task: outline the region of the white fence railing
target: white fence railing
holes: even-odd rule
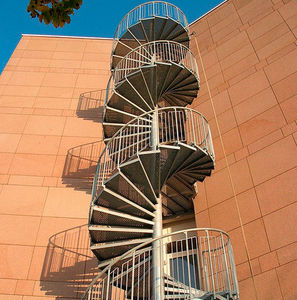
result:
[[[149,43],[142,45],[136,48],[127,54],[117,65],[114,71],[114,83],[115,85],[125,78],[129,74],[135,71],[144,66],[153,64],[156,62],[176,63],[181,65],[193,72],[197,79],[199,78],[198,73],[198,69],[196,60],[194,56],[190,50],[185,46],[179,43],[172,41],[154,41]]]
[[[136,7],[126,14],[119,24],[114,35],[115,40],[119,39],[127,30],[130,27],[137,23],[141,20],[158,16],[159,17],[165,17],[170,18],[179,23],[188,31],[188,22],[185,16],[181,10],[173,4],[162,1],[152,1],[150,2],[144,3]]]
[[[159,299],[197,299],[207,296],[212,299],[216,295],[220,295],[227,298],[232,296],[236,300],[238,296],[238,286],[231,242],[228,234],[220,230],[208,228],[196,228],[168,234],[158,238],[151,240],[136,247],[113,261],[100,272],[98,276],[93,280],[82,299],[95,300],[101,300],[152,299],[153,290],[152,275],[153,269],[152,252],[158,251],[162,260],[161,264],[156,266],[160,267],[162,293]]]

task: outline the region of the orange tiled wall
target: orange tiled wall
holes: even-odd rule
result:
[[[107,87],[111,40],[101,40],[40,37],[27,36],[22,38],[0,78],[0,283],[0,300],[74,299],[79,297],[95,272],[95,262],[89,253],[86,231],[82,225],[86,223],[90,196],[79,180],[71,182],[62,177],[67,150],[77,145],[97,141],[101,134],[100,125],[96,122],[78,117],[75,112],[80,93]],[[260,300],[282,299],[295,299],[297,295],[297,235],[296,178],[297,152],[296,148],[297,58],[296,38],[297,32],[297,14],[296,1],[262,0],[230,0],[191,26],[191,30],[196,32],[197,40],[202,56],[234,185],[255,278],[257,292]],[[195,202],[197,226],[212,226],[228,231],[232,239],[240,284],[241,300],[255,299],[231,183],[228,174],[220,140],[195,43],[193,38],[191,47],[197,57],[201,79],[201,92],[193,107],[205,114],[211,123],[217,161],[215,173],[202,184],[198,184],[199,194]]]
[[[263,300],[283,299],[292,300],[297,298],[297,135],[297,42],[297,0],[230,0],[192,25],[190,30],[196,32],[197,41],[201,52],[220,130],[234,186],[253,270],[258,299]],[[215,122],[214,114],[194,39],[190,45],[197,58],[201,80],[201,93],[192,106],[206,115],[211,125],[217,162],[215,172],[202,184],[198,185],[199,194],[195,200],[197,226],[210,226],[226,230],[231,236],[240,284],[241,300],[255,299],[254,292],[242,235],[231,182],[229,178],[218,129]]]
[[[97,141],[101,135],[100,125],[92,120],[86,120],[77,116],[76,111],[80,93],[106,87],[109,76],[109,60],[111,48],[111,40],[81,39],[23,36],[0,78],[0,234],[0,299],[31,300],[50,299],[74,299],[80,296],[82,291],[93,277],[96,263],[91,257],[88,247],[88,238],[85,226],[76,227],[87,223],[90,195],[79,183],[73,187],[61,177],[68,149],[77,145]]]

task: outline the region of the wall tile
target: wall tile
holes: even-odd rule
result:
[[[293,229],[296,228],[297,224],[296,212],[297,210],[297,203],[288,206],[270,214],[264,217],[264,221],[270,245],[272,250],[285,246],[293,242],[297,241],[297,231]]]
[[[267,180],[292,168],[297,165],[297,150],[296,145],[292,137],[289,136],[255,153],[248,157],[248,161],[252,175],[254,183],[259,184]]]
[[[295,168],[286,172],[267,181],[257,186],[256,190],[259,201],[260,208],[263,215],[268,214],[279,209],[295,202],[297,198],[297,189],[296,184],[297,172],[297,168]]]

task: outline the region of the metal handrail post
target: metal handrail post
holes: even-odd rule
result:
[[[135,266],[135,252],[133,252],[132,267],[132,272],[131,277],[132,275],[131,291],[131,299],[133,299],[134,295],[134,282]]]
[[[106,297],[105,299],[108,300],[109,298],[109,292],[110,278],[110,267],[108,270],[107,279],[106,290],[107,288]]]
[[[211,276],[213,291],[214,295],[216,292],[214,279],[213,272],[212,261],[211,257],[210,244],[209,238],[209,234],[208,230],[206,230],[207,238],[208,250],[209,260],[210,266]]]
[[[191,120],[192,129],[193,139],[194,144],[196,145],[196,138],[194,126],[193,116],[193,112],[194,111],[190,110]]]
[[[224,241],[222,233],[220,233],[222,246],[223,250],[224,258],[224,263],[226,271],[227,283],[229,291],[231,291],[231,287],[230,283],[229,272],[227,262],[227,258],[225,248]]]
[[[238,294],[239,289],[238,286],[238,282],[236,273],[235,269],[235,265],[233,251],[230,241],[228,242],[229,256],[230,262],[232,274],[233,276],[233,282],[234,288],[236,293]]]
[[[122,130],[120,131],[119,146],[118,151],[117,164],[117,168],[118,168],[121,162],[120,161],[121,151],[122,137]]]
[[[188,273],[189,287],[190,299],[192,299],[192,282],[191,278],[190,263],[189,249],[188,244],[188,232],[185,232],[186,240],[186,249],[187,259]]]
[[[176,129],[177,141],[179,142],[180,141],[179,136],[178,121],[177,120],[178,116],[177,118],[177,111],[175,107],[174,109],[175,121],[176,125]]]
[[[202,120],[202,124],[204,136],[204,147],[207,147],[207,137],[208,137],[206,133],[205,127],[205,123],[204,125],[205,121],[203,117]]]

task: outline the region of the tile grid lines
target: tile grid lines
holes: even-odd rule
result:
[[[270,250],[271,252],[271,245],[269,240],[268,235],[264,221],[264,220],[265,219],[261,218],[263,222],[263,226],[265,233],[266,239]],[[250,43],[253,49],[255,54],[260,62],[261,61],[258,54],[256,50],[248,33],[247,32],[247,36]],[[249,171],[253,184],[254,188],[255,186],[255,182],[251,172],[250,164],[249,163],[247,159],[247,164]],[[268,82],[270,82],[268,77],[265,71],[265,69],[263,69],[263,71]],[[256,197],[259,208],[260,208],[260,206],[258,196],[256,191]],[[270,87],[275,97],[276,100],[277,98],[277,97],[270,84]],[[281,110],[284,120],[286,120],[285,116],[282,110]],[[239,14],[237,10],[236,13],[237,13],[239,18],[241,19],[240,15]],[[280,283],[279,278],[278,281],[279,287],[281,286]],[[260,209],[261,215],[262,215],[261,209]],[[279,106],[279,103],[276,104]],[[250,152],[249,149],[248,152]],[[255,289],[256,291],[256,286]],[[259,20],[258,21],[259,23]],[[254,279],[253,280],[254,282]]]
[[[243,237],[245,249],[246,255],[247,253],[248,262],[250,270],[252,277],[253,286],[255,291],[256,300],[258,300],[258,296],[255,283],[254,274],[251,264],[251,259],[247,245],[247,242],[244,229],[243,226],[243,222],[241,216],[237,198],[233,181],[226,154],[222,137],[220,133],[220,129],[219,126],[217,118],[216,120],[216,124],[218,128],[220,140],[222,145],[224,156],[226,160],[227,169],[231,184],[235,201],[240,223],[240,226]],[[194,36],[196,47],[198,52],[202,67],[203,72],[206,80],[206,84],[209,95],[214,113],[216,117],[214,105],[213,103],[211,94],[206,75],[201,55],[196,37],[197,36]]]
[[[28,270],[30,270],[30,269],[32,266],[32,256],[31,256],[30,265],[31,265]],[[31,246],[34,248],[33,250],[36,248],[36,245]],[[32,254],[30,255],[35,255],[33,253],[34,253],[33,251]],[[38,284],[38,281],[36,281],[36,284]],[[27,123],[26,123],[24,127],[25,128]],[[28,279],[28,272],[26,276],[27,276]],[[28,118],[27,121],[28,123]],[[47,191],[49,190],[48,188]],[[39,229],[38,232],[40,231]],[[23,246],[22,244],[21,246]],[[24,297],[26,297],[25,295]],[[15,71],[14,70],[14,72],[15,72]],[[73,94],[72,95],[73,97]],[[35,96],[35,98],[36,98],[36,97]],[[28,111],[27,112],[28,114]],[[65,127],[64,126],[64,128],[65,128]],[[18,145],[17,144],[17,146],[18,146]],[[17,148],[16,147],[16,149],[17,149]],[[44,179],[45,181],[45,178]],[[27,214],[27,216],[28,216],[28,215]],[[36,216],[35,215],[35,217],[36,217]],[[64,218],[63,217],[63,219],[64,219]],[[30,259],[30,258],[29,257],[29,259]],[[16,290],[15,291],[16,293]]]
[[[266,238],[270,250],[271,252],[271,246],[266,227],[264,221],[264,220],[262,216],[263,222],[263,227],[265,232]],[[277,101],[284,119],[286,123],[288,123],[286,119],[285,115],[277,99],[277,96],[272,88],[271,83],[270,85],[271,89]],[[276,276],[279,287],[279,291],[283,299],[285,297],[281,288],[281,284],[280,279],[276,271]],[[259,60],[261,60],[260,59],[257,53],[251,40],[249,35],[248,34],[248,38],[255,52],[255,53]],[[263,68],[264,73],[269,83],[270,81],[265,71],[265,68]],[[259,205],[259,201],[257,193],[256,194],[256,198],[258,202],[258,206]],[[256,290],[256,286],[255,285],[254,278],[252,277],[255,289],[255,292]],[[283,19],[277,9],[276,10],[277,14]],[[249,173],[250,172],[251,174],[250,166],[248,162]],[[252,180],[254,184],[254,180],[252,176]],[[256,296],[257,296],[257,292],[256,292]],[[262,213],[262,211],[261,214],[263,216]],[[288,26],[287,23],[286,25]],[[261,209],[259,210],[261,211]],[[255,187],[255,184],[254,185]]]
[[[67,121],[67,117],[66,117],[63,128],[61,135],[61,139],[60,140],[58,148],[59,147],[60,149],[62,138],[62,137],[64,134],[65,129]],[[78,78],[78,74],[77,73],[76,78],[74,83],[74,87],[76,86]],[[73,87],[72,96],[71,94],[71,99],[73,99],[74,93],[74,89]],[[84,47],[83,53],[85,52],[86,46],[87,45],[85,42]],[[56,157],[54,166],[55,166],[57,161],[58,155]],[[81,67],[83,57],[83,55],[81,59],[80,65]],[[53,177],[53,173],[55,168],[53,168],[51,176],[52,175]]]
[[[283,20],[283,21],[286,25],[288,27],[289,31],[291,31],[293,35],[297,38],[297,37],[293,30],[289,25],[285,19],[282,15],[282,14],[279,13],[278,8],[276,9],[278,13]],[[295,16],[297,17],[296,14]]]
[[[292,133],[291,131],[290,136]],[[259,141],[261,139],[260,137]],[[268,146],[267,144],[266,148]],[[295,141],[296,143],[296,138]],[[262,147],[261,149],[263,149]],[[285,127],[285,126],[284,125],[284,127]],[[279,130],[279,129],[278,128],[278,130]],[[265,148],[265,147],[264,146],[264,148]],[[287,171],[288,171],[288,170],[287,169]],[[286,172],[286,171],[285,170],[285,172]]]
[[[256,185],[253,185],[253,188],[255,188],[262,185],[263,184],[280,176],[281,175],[282,175],[297,168],[296,166],[291,167],[293,168],[288,169],[285,171],[274,176],[273,176],[266,180]],[[218,204],[220,204],[233,198],[233,196],[232,196],[228,198],[227,198],[220,202],[218,202],[211,206],[209,206],[209,208],[213,208],[214,207]],[[271,214],[278,210],[277,208],[276,210],[274,210],[269,213],[267,213],[261,216],[266,216]],[[241,194],[251,189],[251,187],[250,187],[246,189],[242,191],[241,192],[237,194]],[[288,204],[282,207],[282,208],[286,207],[292,204]],[[226,167],[223,169],[219,171],[223,171]],[[248,224],[247,222],[246,224]],[[259,203],[258,204],[259,206]]]
[[[292,245],[297,242],[293,242],[283,247],[279,248],[275,250],[278,261],[278,263],[279,265],[275,267],[268,269],[264,271],[262,269],[260,265],[261,270],[261,275],[262,273],[263,274],[272,270],[273,269],[277,270],[280,267],[285,266],[293,262],[297,261],[297,259],[292,259],[294,260],[284,263],[279,263],[279,259],[278,257],[277,250],[280,250],[286,248],[288,246]],[[247,262],[243,262],[237,265],[238,267],[243,265]],[[267,255],[268,254],[265,254],[260,256],[257,258],[261,258]],[[246,277],[241,280],[243,280],[247,279],[250,277]],[[256,276],[260,275],[260,274],[258,274],[254,276]]]
[[[14,66],[7,65],[5,69],[11,71],[24,71],[24,72],[28,71],[33,72],[37,72],[44,71],[44,69],[47,69],[49,72],[54,73],[68,73],[87,74],[98,74],[97,70],[93,69],[89,69],[85,68],[84,69],[76,68],[70,68],[46,67],[40,67],[20,66],[12,65]],[[99,71],[102,71],[104,74],[104,70],[103,69]],[[60,59],[62,62],[63,60],[64,59]],[[23,85],[19,85],[17,86],[21,86]],[[59,60],[59,59],[55,59],[58,60]],[[80,72],[78,71],[81,70]]]
[[[267,15],[263,15],[261,19],[257,20],[257,22],[261,20],[266,17],[267,17]],[[264,33],[260,36],[256,38],[261,38],[262,36],[266,34],[267,33]],[[238,50],[238,49],[236,50],[229,55],[231,55],[237,52]],[[237,64],[238,62],[230,66],[228,68],[233,66]],[[210,77],[208,78],[210,79],[216,75],[216,74]],[[273,29],[277,27],[278,26],[279,26],[279,24],[275,26]],[[262,46],[262,47],[258,49],[258,50],[263,48],[264,47],[266,46]],[[244,60],[246,58],[243,58],[243,59],[239,61],[239,62]],[[290,31],[293,31],[289,28],[288,24],[287,27],[288,27]],[[219,42],[215,43],[218,47],[218,43]],[[251,25],[249,22],[245,24],[249,24]],[[278,12],[276,8],[275,10],[277,12]],[[241,17],[238,14],[239,18]],[[259,61],[260,62],[261,62],[260,58]],[[236,77],[235,75],[234,77]]]
[[[206,198],[207,208],[206,207],[208,222],[210,225],[210,209],[208,201],[207,196],[205,197]],[[207,84],[207,79],[206,74],[204,70],[203,63],[201,57],[200,55],[201,67],[203,71],[204,79],[206,82]],[[192,34],[194,37],[196,44],[196,48],[198,52],[199,55],[200,53],[200,49],[199,49],[197,44],[195,32],[192,32]],[[206,29],[210,31],[210,27],[209,23],[206,18],[206,23],[208,28]],[[229,0],[228,0],[221,4],[224,6],[225,6],[226,2],[229,2]],[[205,193],[207,195],[206,188],[205,189],[205,184],[203,181]],[[212,35],[211,34],[212,43],[214,43]],[[195,215],[196,225],[197,223],[196,216],[198,215]],[[197,65],[199,65],[199,61],[197,61]],[[200,86],[202,84],[201,80],[200,82]],[[209,95],[209,99],[210,97],[210,93],[208,93]],[[198,69],[199,71],[199,66]],[[207,96],[207,93],[206,94]]]
[[[14,151],[13,154],[11,161],[9,165],[9,169],[8,167],[7,173],[10,179],[10,172],[9,172],[13,163],[13,161],[17,152],[17,149],[20,143],[21,139],[20,137],[19,139],[16,146]],[[24,131],[26,126],[27,126],[29,119],[29,115],[26,120],[25,124],[21,133],[22,135]],[[21,57],[23,57],[23,53],[25,52],[22,52]],[[19,62],[18,60],[17,64],[17,66]],[[7,84],[5,85],[8,85],[8,81]],[[22,110],[23,112],[23,109]],[[9,182],[9,179],[8,180]]]
[[[262,148],[260,148],[256,151],[251,152],[251,149],[250,151],[249,146],[247,149],[249,153],[249,154],[253,154],[258,152],[273,144],[277,142],[278,140],[275,141],[267,145]],[[21,152],[17,151],[14,153],[18,153],[23,154],[21,153],[28,154],[38,154],[36,153]],[[280,129],[282,129],[286,127],[288,125],[284,125],[286,126],[279,128],[272,132],[270,133],[272,134]],[[248,146],[256,142],[257,142],[263,138],[264,137],[262,137],[257,140],[256,139],[253,143],[246,145]],[[40,155],[46,155],[48,156],[50,154],[37,153]],[[41,134],[33,134],[39,136],[44,136]],[[228,131],[227,131],[223,134],[227,133],[233,129],[233,128]],[[233,164],[237,161],[235,161],[230,164]],[[5,153],[11,153],[9,152],[2,152]],[[58,134],[57,137],[59,137]],[[242,159],[237,160],[238,161]],[[294,123],[296,122],[291,122]],[[289,135],[291,135],[290,133]],[[244,146],[243,148],[245,148]],[[18,150],[18,147],[17,148]]]
[[[265,225],[264,228],[267,240],[270,249],[271,251],[271,246],[269,241]],[[250,39],[249,35],[248,34],[248,38],[250,42],[250,44],[252,45],[253,49],[254,47]],[[259,201],[257,193],[256,192],[256,196],[258,204],[259,206]],[[264,70],[264,73],[269,83],[269,80]],[[248,166],[250,174],[251,174],[250,166],[248,163]],[[285,116],[284,115],[282,110],[281,109],[284,119],[286,120]],[[278,98],[276,96],[273,90],[273,93],[276,99]],[[254,51],[257,56],[258,57],[257,53],[254,48]],[[280,282],[278,277],[278,282],[280,287]],[[254,181],[253,177],[251,175],[252,181]],[[288,171],[287,169],[285,172],[282,173],[284,173]],[[271,86],[270,84],[270,88],[272,89]],[[261,215],[263,216],[262,213],[261,211]],[[248,148],[248,152],[250,152],[249,150]],[[254,186],[255,187],[256,187],[255,183]],[[293,170],[295,168],[294,166]],[[270,177],[269,181],[271,179]],[[262,181],[261,185],[263,183]],[[278,176],[280,175],[279,173]],[[238,11],[237,12],[238,14]],[[278,104],[279,106],[279,103]],[[268,145],[267,146],[268,148]]]
[[[260,112],[260,113],[251,117],[251,118],[240,124],[241,125],[246,123],[251,119],[261,115],[262,114],[280,105],[278,104],[275,105],[265,110]],[[255,140],[251,143],[244,145],[247,146],[251,145],[257,142],[263,138],[263,136]],[[284,126],[276,129],[276,130],[269,133],[270,134],[274,132],[287,126],[287,124]],[[229,130],[223,133],[224,134],[225,134],[229,132],[235,128],[236,127],[234,127]],[[227,110],[223,112],[217,115],[218,116],[220,116],[229,110]],[[251,98],[251,97],[242,101],[242,102],[246,101],[246,100]],[[196,106],[192,108],[196,108],[200,106],[198,105]],[[250,154],[254,153],[260,150],[260,149],[258,150],[257,151],[250,153]],[[260,93],[254,94],[256,95],[261,93],[262,91],[258,92]],[[210,121],[214,119],[215,118],[211,118]],[[232,107],[236,107],[238,105],[236,105]],[[265,147],[261,148],[262,149],[266,147],[267,147],[266,145]],[[254,97],[253,95],[252,97]],[[293,123],[292,121],[291,123]]]
[[[41,215],[39,220],[38,227],[36,233],[34,244],[32,251],[31,258],[29,264],[28,271],[27,269],[26,279],[28,280],[29,275],[29,271],[30,271],[33,260],[33,257],[35,250],[38,237],[38,234],[40,230],[42,219],[42,218],[44,211],[46,203],[46,200],[48,196],[49,192],[49,187],[47,187],[47,189],[44,203],[41,211]],[[34,283],[33,292],[35,289],[35,287],[38,281],[35,281]],[[41,82],[41,85],[45,78],[45,74]],[[53,51],[51,56],[51,60],[54,54],[54,51]],[[35,102],[37,97],[38,96],[35,96]],[[54,169],[54,164],[53,166],[53,168],[52,173]],[[57,42],[55,47],[56,48],[57,46]],[[26,127],[25,125],[24,129],[24,131]],[[61,142],[61,137],[60,140]],[[40,87],[39,88],[40,90]],[[64,123],[65,125],[65,122]],[[44,182],[44,179],[43,180]]]
[[[246,222],[242,225],[247,226],[256,221],[263,220],[264,224],[264,229],[266,233],[264,218],[269,216],[272,215],[279,210],[282,210],[289,207],[289,206],[294,205],[294,203],[290,203],[284,206],[283,206],[263,215],[260,208],[259,208],[261,215],[261,216],[248,222]],[[213,206],[203,210],[200,212],[208,211],[213,207],[214,207],[219,204],[221,204],[228,201],[232,199],[234,197],[229,197],[231,198],[226,199],[223,201],[214,205]],[[270,249],[271,252],[280,250],[280,249],[285,248],[292,244],[296,243],[295,241],[279,248],[276,248],[271,251],[271,248],[269,244]],[[270,253],[270,252],[267,252],[251,259],[251,261],[252,261]],[[239,226],[228,230],[229,233],[231,233],[235,231],[241,227]],[[295,169],[296,167],[292,168],[294,169],[287,170],[289,171]],[[243,262],[239,264],[240,265],[246,262],[246,261]],[[277,177],[282,174],[278,174],[280,175],[274,176]],[[267,238],[268,245],[269,243],[269,241]],[[243,192],[238,195],[245,193]],[[257,193],[256,196],[257,198]]]

